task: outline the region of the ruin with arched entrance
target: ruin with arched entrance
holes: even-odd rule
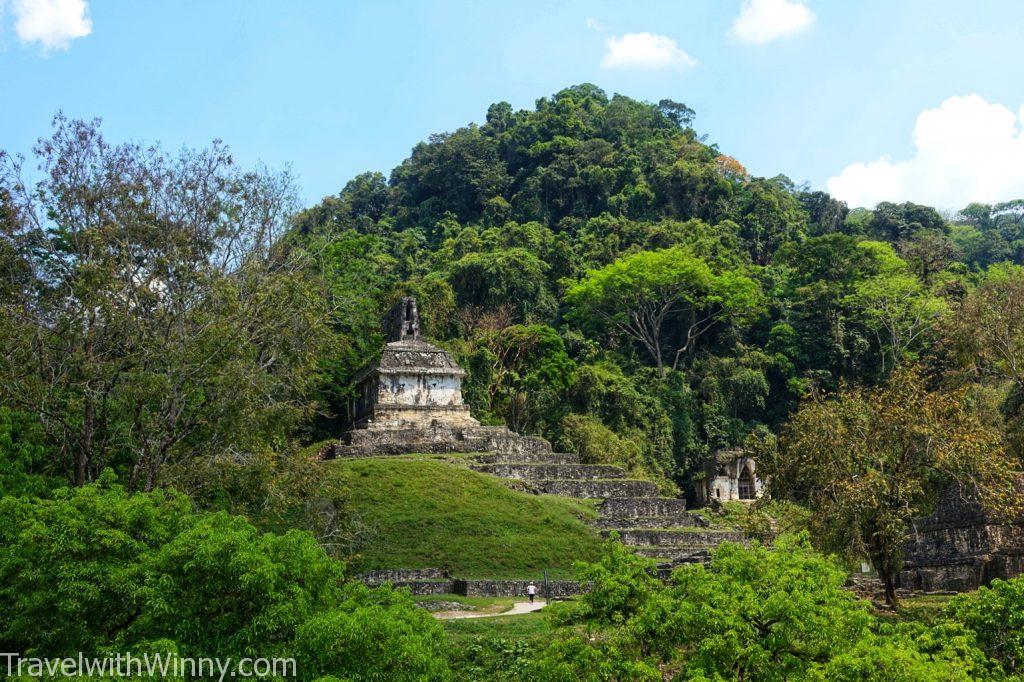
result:
[[[748,502],[758,499],[763,493],[763,484],[756,474],[756,461],[740,450],[721,450],[716,453],[711,461],[705,467],[702,478],[697,481],[695,487],[695,496],[698,504],[705,505],[717,502],[736,501]]]

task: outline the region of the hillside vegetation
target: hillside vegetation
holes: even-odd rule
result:
[[[584,502],[548,495],[535,495],[513,490],[500,480],[442,460],[401,458],[354,459],[328,462],[332,477],[347,489],[347,499],[361,526],[355,545],[355,569],[436,567],[446,569],[457,577],[524,578],[539,579],[546,570],[551,578],[570,576],[573,562],[594,560],[601,542],[596,532],[584,523],[596,513]]]
[[[296,656],[301,679],[514,679],[521,680],[804,679],[911,680],[1020,679],[1024,578],[954,599],[922,622],[884,621],[842,587],[847,572],[823,551],[870,562],[885,582],[891,609],[908,526],[952,486],[1009,520],[1024,500],[1012,483],[1024,450],[1024,203],[971,204],[950,215],[909,201],[856,209],[786,177],[756,177],[697,130],[695,112],[677,101],[642,102],[581,83],[517,110],[499,101],[476,122],[418,143],[394,170],[338,179],[339,193],[300,211],[290,174],[238,167],[224,144],[178,151],[105,141],[99,122],[54,117],[52,134],[34,146],[32,163],[0,151],[0,599],[0,649],[50,657],[157,651],[189,656]],[[563,500],[519,494],[498,481],[436,459],[314,462],[302,448],[339,435],[355,371],[382,348],[381,315],[404,294],[419,297],[423,334],[451,351],[465,372],[465,398],[480,421],[544,436],[557,447],[690,495],[723,448],[754,455],[786,517],[806,520],[811,532],[767,547],[722,545],[708,566],[687,566],[667,585],[653,579],[650,564],[612,541],[597,554],[585,507]],[[437,566],[470,576],[532,576],[593,557],[581,575],[595,590],[548,621],[521,621],[522,642],[505,642],[487,625],[442,627],[400,591],[367,588],[351,577],[358,568]],[[753,530],[772,531],[764,508],[745,519]]]

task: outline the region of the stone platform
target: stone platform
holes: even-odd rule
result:
[[[659,497],[656,484],[650,481],[626,478],[626,471],[618,466],[598,464],[581,464],[578,455],[549,451],[505,454],[492,452],[475,456],[472,468],[482,473],[521,481],[538,493],[555,494],[584,499],[598,499],[599,516],[593,524],[606,538],[615,532],[623,544],[633,547],[639,555],[659,561],[659,574],[666,578],[673,567],[682,563],[707,562],[710,549],[725,541],[744,542],[746,538],[741,532],[709,529],[707,520],[687,511],[684,499]]]
[[[950,489],[943,497],[934,513],[913,522],[905,551],[905,563],[897,581],[899,587],[916,591],[964,591],[976,589],[996,579],[1007,579],[1024,574],[1024,517],[1012,523],[999,523],[989,517],[978,504],[962,499],[955,489]]]
[[[436,424],[424,427],[384,428],[366,428],[347,432],[339,441],[326,445],[320,453],[322,460],[337,457],[360,457],[422,453],[428,454],[493,452],[495,457],[506,457],[517,458],[521,461],[533,461],[551,454],[551,445],[544,439],[519,435],[504,427],[490,426],[477,426],[459,427],[442,424]]]

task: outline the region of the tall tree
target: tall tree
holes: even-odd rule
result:
[[[22,177],[22,160],[0,153],[0,186],[9,216],[0,235],[5,291],[0,303],[0,401],[39,415],[51,444],[69,463],[71,481],[81,486],[108,465],[121,470],[138,488],[153,488],[164,465],[181,458],[260,447],[284,436],[309,405],[306,395],[326,339],[324,324],[329,314],[315,280],[308,277],[302,260],[275,245],[293,205],[290,178],[262,171],[246,172],[236,168],[227,149],[217,142],[207,150],[171,156],[157,149],[106,143],[97,123],[56,117],[53,135],[36,146],[42,179],[33,185]]]
[[[728,320],[737,321],[746,320],[759,310],[760,292],[756,283],[739,268],[715,272],[707,262],[680,246],[658,251],[637,253],[624,257],[605,267],[591,272],[567,290],[565,297],[575,320],[581,324],[602,326],[620,333],[640,344],[655,362],[659,375],[664,376],[668,366],[674,370],[685,353],[692,351],[698,339],[714,326]],[[666,322],[677,320],[681,334],[671,336],[665,333]]]
[[[1018,387],[1024,388],[1024,268],[1014,265],[1003,264],[990,267],[979,286],[968,295],[959,307],[956,315],[951,316],[946,336],[965,364],[982,373],[993,374],[1014,381]]]
[[[1002,444],[1001,434],[984,426],[970,412],[962,393],[928,392],[916,370],[896,371],[886,385],[873,390],[856,387],[845,388],[832,398],[816,396],[805,402],[784,430],[781,450],[761,463],[773,494],[798,500],[810,507],[818,540],[831,549],[869,558],[884,583],[886,602],[896,605],[895,579],[902,565],[902,552],[911,519],[925,513],[939,492],[950,483],[959,485],[963,494],[978,499],[995,513],[1010,514],[1015,504],[1012,494],[1015,465]]]

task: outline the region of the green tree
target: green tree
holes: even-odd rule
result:
[[[283,439],[312,409],[317,360],[327,347],[328,306],[305,258],[278,244],[294,202],[289,176],[236,169],[226,148],[218,144],[199,152],[185,150],[176,156],[131,144],[112,146],[103,139],[98,124],[56,117],[53,135],[36,146],[42,179],[34,184],[24,180],[20,161],[0,152],[0,194],[7,196],[14,218],[4,224],[3,242],[24,282],[0,300],[0,401],[38,416],[53,452],[65,456],[66,476],[78,486],[92,479],[107,465],[119,469],[136,488],[152,489],[167,463],[233,448],[244,450]]]
[[[547,287],[545,274],[548,266],[536,256],[523,248],[511,248],[492,252],[468,254],[450,266],[449,279],[459,304],[466,307],[473,306],[486,310],[492,310],[504,306],[516,311],[520,320],[529,321],[532,315],[543,317],[548,314],[553,304],[553,300]]]
[[[857,247],[879,252],[875,259],[880,265],[878,273],[855,283],[851,303],[864,319],[866,327],[874,334],[881,362],[882,374],[908,360],[913,361],[921,350],[929,345],[930,339],[948,308],[946,302],[938,296],[930,295],[921,282],[893,252],[889,245],[862,241]]]
[[[906,534],[912,518],[924,514],[944,486],[959,483],[964,494],[981,498],[990,509],[1005,512],[1011,503],[1013,464],[1004,447],[1000,433],[984,426],[972,415],[963,394],[928,392],[916,370],[894,372],[887,384],[872,390],[849,386],[833,397],[814,396],[805,402],[785,428],[779,453],[760,463],[773,495],[792,498],[808,506],[813,512],[811,519],[817,540],[831,549],[869,558],[884,583],[887,603],[896,605],[895,578],[901,567]]]
[[[760,294],[757,284],[740,269],[725,269],[716,273],[709,264],[682,248],[677,247],[653,252],[641,252],[624,257],[601,269],[591,271],[580,281],[570,286],[564,295],[573,319],[586,328],[601,328],[620,333],[641,345],[655,362],[659,375],[664,376],[668,367],[674,370],[685,353],[692,352],[698,339],[714,326],[727,321],[739,322],[751,318],[759,310]],[[670,319],[680,324],[681,334],[666,335],[665,326]]]

